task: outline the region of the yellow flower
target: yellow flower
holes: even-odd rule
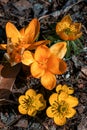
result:
[[[35,90],[31,89],[30,89],[26,91],[25,95],[21,95],[19,98],[19,101],[20,105],[18,107],[19,112],[22,114],[28,114],[30,116],[35,116],[37,113],[37,111],[41,111],[41,110],[45,109],[46,105],[46,100],[45,102],[44,98],[42,94],[36,94]]]
[[[60,94],[56,93],[54,93],[50,96],[49,101],[49,102],[51,106],[50,106],[47,108],[46,113],[48,117],[53,118],[54,121],[57,125],[61,126],[65,124],[66,122],[66,118],[70,118],[74,116],[76,114],[76,110],[73,108],[78,105],[78,99],[77,98],[67,94],[68,93],[62,92]]]
[[[71,15],[66,15],[61,21],[57,23],[56,28],[56,32],[60,37],[61,39],[66,40],[74,40],[78,38],[82,35],[81,28],[81,23],[73,22],[70,16]]]
[[[5,44],[1,44],[0,47],[0,49],[7,49],[7,51],[6,56],[8,60],[11,64],[12,65],[14,65],[20,62],[21,62],[21,60],[24,50],[27,49],[32,50],[37,48],[37,45],[38,47],[41,43],[42,45],[47,44],[51,42],[48,40],[44,40],[35,42],[35,41],[37,38],[39,34],[40,30],[40,24],[38,20],[39,19],[34,18],[29,24],[28,26],[23,28],[19,31],[17,29],[12,23],[8,22],[6,25],[6,30],[7,40],[8,42],[6,46],[8,47],[5,47]]]
[[[56,88],[56,91],[59,95],[59,93],[64,92],[68,94],[73,94],[74,93],[74,89],[71,87],[66,86],[68,85],[63,85],[59,84]]]
[[[43,86],[47,89],[51,90],[55,87],[56,83],[56,79],[55,74],[63,74],[66,70],[66,66],[67,66],[65,62],[61,59],[60,60],[60,56],[58,59],[58,55],[55,54],[53,50],[52,52],[47,46],[43,45],[42,45],[38,47],[37,48],[35,52],[36,53],[32,55],[30,55],[30,52],[26,51],[25,50],[24,55],[27,55],[27,58],[29,54],[29,59],[26,59],[26,56],[22,56],[24,57],[24,60],[22,60],[22,63],[26,65],[28,65],[28,63],[32,63],[30,67],[31,73],[33,77],[37,78],[41,78],[41,82]],[[33,55],[34,55],[34,59],[33,60]],[[61,51],[60,52],[61,54]]]

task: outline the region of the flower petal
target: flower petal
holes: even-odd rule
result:
[[[69,35],[66,34],[66,32],[62,31],[59,33],[60,38],[66,41],[69,40]]]
[[[59,85],[57,85],[56,90],[57,94],[58,92],[59,94],[62,89],[62,85],[60,83]]]
[[[29,46],[29,50],[31,50],[35,49],[40,45],[45,45],[50,43],[50,40],[41,40],[43,41],[38,41],[33,43],[33,44],[30,45],[32,46]]]
[[[63,92],[67,92],[65,93],[70,94],[74,93],[74,89],[71,87],[66,86],[68,85],[63,85],[63,87],[60,83],[56,88],[56,92],[58,93]]]
[[[66,45],[68,44],[65,42],[60,42],[58,43],[57,43],[53,45],[50,47],[50,51],[59,58],[61,59],[65,56],[67,49]]]
[[[24,104],[24,99],[26,99],[26,96],[25,95],[21,95],[18,100],[20,104]]]
[[[54,93],[50,96],[49,101],[50,105],[53,105],[53,103],[58,102],[58,94],[57,93]]]
[[[34,59],[32,53],[29,51],[24,51],[23,55],[22,56],[22,60],[21,60],[23,64],[28,65],[29,65],[34,62]]]
[[[31,106],[32,107],[28,109],[28,115],[30,116],[34,116],[38,113],[37,112],[36,108]]]
[[[76,114],[76,110],[73,108],[69,108],[68,113],[66,115],[67,118],[71,118],[72,117]]]
[[[58,74],[59,72],[58,65],[58,61],[57,57],[53,54],[49,57],[47,64],[47,67],[48,71],[49,71],[54,74]]]
[[[54,121],[57,125],[61,126],[65,124],[66,122],[66,118],[64,117],[56,116],[54,117]]]
[[[21,35],[19,31],[17,29],[12,23],[8,22],[6,25],[6,32],[7,38],[11,39],[11,41],[14,45],[19,43],[19,40],[21,40]]]
[[[62,22],[68,22],[70,25],[72,23],[72,19],[70,15],[69,14],[65,16],[64,16],[61,21]]]
[[[80,31],[82,26],[81,23],[74,22],[72,25],[74,26],[78,34]]]
[[[27,98],[27,96],[33,97],[36,96],[36,91],[32,89],[28,89],[30,90],[27,90],[25,94]]]
[[[45,70],[39,66],[38,62],[33,62],[35,63],[32,63],[30,70],[31,68],[31,72],[32,76],[36,78],[40,78],[42,75],[43,77],[43,75],[45,72]]]
[[[35,60],[38,61],[42,61],[44,57],[45,58],[49,58],[51,54],[50,50],[47,46],[43,45],[42,45],[38,47],[37,48],[35,52]]]
[[[26,43],[32,44],[36,39],[39,34],[40,28],[40,24],[38,20],[39,19],[34,18],[29,24],[27,27],[26,29],[25,27],[25,34],[23,40],[24,41],[26,41]]]
[[[55,88],[56,83],[56,79],[55,75],[51,74],[50,72],[46,72],[41,78],[41,83],[46,89],[51,90],[54,88]]]
[[[79,101],[78,103],[78,98],[74,97],[70,95],[69,95],[67,99],[66,100],[66,101],[69,105],[70,107],[74,107],[78,105]]]
[[[56,74],[62,74],[66,72],[67,66],[66,62],[65,62],[61,59],[58,58],[58,73]]]
[[[28,108],[27,107],[23,105],[19,105],[18,108],[19,112],[22,114],[27,114],[28,110]]]
[[[36,109],[40,111],[41,110],[45,109],[46,105],[46,100],[45,102],[44,98],[42,94],[37,94],[36,98],[35,99],[35,103]]]
[[[0,49],[2,50],[6,50],[6,48],[7,44],[0,44]]]
[[[47,108],[46,113],[48,117],[53,118],[54,116],[52,111],[52,107],[51,106]]]

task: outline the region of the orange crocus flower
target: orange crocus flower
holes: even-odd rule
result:
[[[56,83],[56,79],[55,74],[63,74],[66,70],[66,66],[67,66],[65,62],[59,57],[57,56],[59,55],[54,54],[54,51],[50,51],[53,49],[50,50],[47,46],[43,45],[40,46],[36,48],[38,49],[36,49],[35,54],[32,55],[29,51],[25,51],[23,55],[22,63],[26,65],[31,64],[30,67],[31,73],[33,77],[37,78],[41,78],[41,84],[47,89],[51,90],[55,87]],[[61,54],[66,52],[60,52]],[[62,46],[62,43],[61,44]],[[60,44],[59,45],[60,47]]]
[[[5,49],[6,48],[7,50],[6,56],[9,61],[11,64],[12,65],[16,64],[20,62],[21,62],[22,55],[25,49],[27,49],[31,50],[36,49],[38,45],[43,44],[47,44],[51,42],[48,40],[44,40],[35,42],[35,41],[37,38],[39,34],[40,30],[40,24],[38,20],[39,19],[34,18],[29,24],[28,26],[23,28],[19,31],[17,29],[12,23],[8,22],[6,25],[6,33],[8,41],[7,46],[8,47],[5,47],[5,43],[4,46],[2,43],[0,47],[1,49]]]
[[[81,27],[81,23],[75,22],[73,22],[70,16],[71,15],[66,15],[61,21],[57,23],[56,28],[56,32],[60,37],[61,39],[66,40],[74,40],[78,38],[80,38],[81,34],[82,36]]]

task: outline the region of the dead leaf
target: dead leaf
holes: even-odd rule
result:
[[[15,126],[21,128],[27,128],[28,126],[28,120],[24,119],[20,119]]]
[[[13,85],[15,81],[16,77],[18,74],[20,70],[21,66],[20,64],[16,65],[12,67],[11,68],[10,64],[6,64],[5,66],[1,65],[0,66],[0,99],[4,98],[8,99],[9,95],[12,90]]]
[[[1,119],[0,122],[0,129],[3,129],[5,127],[4,123],[1,122]]]

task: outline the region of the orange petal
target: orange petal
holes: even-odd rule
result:
[[[32,53],[29,51],[24,51],[22,58],[22,63],[26,65],[29,65],[34,62],[34,59]]]
[[[57,43],[53,45],[50,47],[50,51],[59,58],[61,59],[65,56],[67,49],[66,45],[67,47],[67,43],[65,42],[61,42]]]
[[[58,74],[64,74],[62,73],[66,72],[67,66],[66,62],[62,61],[64,60],[58,59],[58,67],[59,71]]]
[[[76,39],[80,38],[82,35],[82,31],[80,34],[79,32],[76,36]]]
[[[31,72],[32,76],[36,78],[40,78],[45,72],[45,70],[41,68],[40,67],[38,63],[36,62],[35,62],[31,64]]]
[[[7,44],[0,44],[0,49],[2,50],[6,50]]]
[[[35,49],[40,45],[45,45],[50,43],[50,40],[43,40],[41,41],[35,42],[32,44],[31,45],[29,48],[29,50],[31,50]]]
[[[56,74],[59,72],[58,67],[58,60],[56,56],[52,54],[49,58],[47,64],[47,68],[51,73]]]
[[[51,54],[50,51],[51,50],[47,47],[48,46],[42,45],[38,47],[37,48],[35,52],[35,60],[38,61],[42,61],[44,57],[45,58],[49,58]]]
[[[72,23],[72,19],[70,15],[69,14],[65,16],[64,16],[61,21],[62,22],[66,22],[70,24]]]
[[[68,35],[63,31],[59,33],[59,36],[61,39],[66,41],[69,40],[69,35]]]
[[[80,32],[82,26],[81,23],[74,22],[73,25],[74,27],[75,25],[75,29],[78,31],[76,32]]]
[[[6,25],[6,32],[7,38],[11,39],[11,41],[14,45],[15,44],[19,43],[19,40],[21,40],[21,35],[19,31],[17,29],[12,23],[8,22]]]
[[[50,72],[46,72],[41,78],[41,82],[44,87],[49,90],[53,90],[51,89],[55,88],[56,84],[56,79],[55,75],[51,74]]]
[[[40,23],[39,22],[35,17],[29,24],[25,30],[24,41],[26,41],[26,43],[30,43],[30,44],[34,42],[39,34],[40,28]]]

